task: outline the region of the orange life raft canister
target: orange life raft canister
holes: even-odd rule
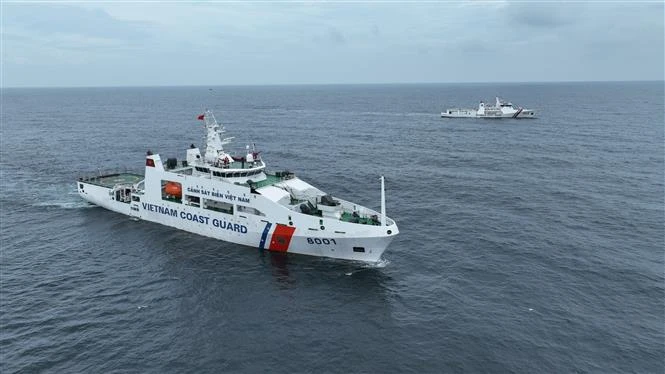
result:
[[[173,196],[177,198],[181,198],[182,192],[182,188],[180,183],[174,182],[167,182],[165,186],[165,190],[166,194]]]

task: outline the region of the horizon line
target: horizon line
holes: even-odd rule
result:
[[[573,80],[551,81],[469,81],[447,82],[373,82],[351,83],[287,83],[245,84],[217,84],[205,85],[201,84],[183,85],[171,85],[167,84],[161,85],[89,85],[63,86],[0,86],[0,89],[51,89],[74,88],[158,88],[199,87],[203,88],[210,87],[273,87],[296,86],[341,86],[404,85],[440,85],[473,84],[537,84],[576,83],[636,83],[659,82],[665,82],[665,79],[646,79],[642,80]]]

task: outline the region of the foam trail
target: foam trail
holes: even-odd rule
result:
[[[33,206],[44,207],[59,207],[65,209],[72,209],[93,208],[97,206],[91,204],[86,201],[82,201],[60,202],[53,201],[51,202],[40,202],[33,204]]]
[[[57,207],[65,209],[72,209],[91,208],[96,206],[80,198],[77,191],[71,187],[68,183],[67,185],[54,185],[40,190],[40,194],[36,198],[36,202],[32,204],[32,206],[43,207]]]

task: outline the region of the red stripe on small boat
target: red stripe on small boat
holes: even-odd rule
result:
[[[277,224],[272,236],[269,248],[270,251],[281,252],[285,252],[287,251],[292,237],[296,227],[292,227],[280,224]]]

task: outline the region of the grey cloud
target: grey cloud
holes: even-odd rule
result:
[[[337,29],[333,27],[330,27],[327,32],[327,39],[334,44],[344,44],[346,43],[346,39],[342,33]]]
[[[583,4],[564,4],[542,3],[538,4],[512,3],[501,11],[506,13],[508,22],[513,25],[520,24],[535,28],[548,28],[546,29],[556,28],[572,24],[577,21],[577,14],[587,11]]]
[[[312,41],[317,44],[336,45],[343,45],[347,43],[347,40],[343,33],[336,28],[330,25],[325,31],[317,33],[312,37]]]
[[[150,4],[117,6],[109,3],[80,5],[3,5],[3,30],[5,85],[51,85],[202,84],[244,84],[335,82],[478,81],[515,80],[663,79],[663,4],[569,3],[494,3],[461,4],[400,4],[366,5],[362,3],[344,4],[190,4],[186,5]],[[146,22],[124,21],[122,17],[137,19],[137,11]],[[87,8],[105,7],[109,12]]]
[[[371,30],[372,35],[375,37],[379,37],[381,34],[379,27],[375,24],[373,24]]]
[[[32,42],[34,38],[27,37],[27,36],[9,32],[4,31],[0,33],[0,37],[3,42]]]
[[[87,37],[127,40],[146,39],[149,35],[147,23],[117,20],[101,9],[85,9],[80,7],[64,5],[30,4],[9,4],[4,7],[4,15],[5,26],[43,34],[61,33],[79,35]]]

